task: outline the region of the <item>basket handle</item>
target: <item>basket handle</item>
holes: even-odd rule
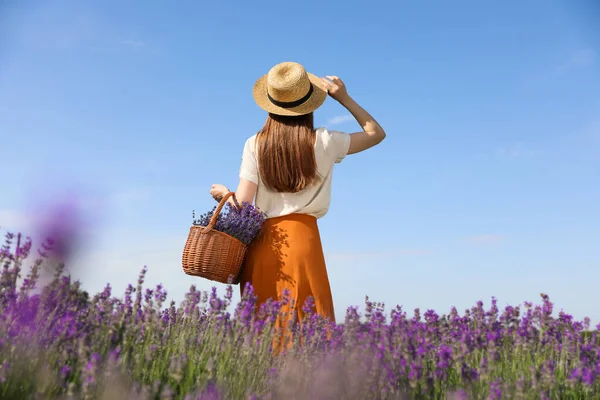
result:
[[[202,229],[201,233],[205,234],[211,231],[217,222],[218,217],[219,215],[226,203],[230,196],[235,196],[235,194],[235,192],[230,192],[226,194],[225,194],[219,203],[208,225],[203,229]]]

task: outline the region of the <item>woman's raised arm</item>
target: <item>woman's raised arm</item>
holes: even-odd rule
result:
[[[385,139],[386,133],[376,120],[365,110],[348,95],[346,88],[342,80],[336,76],[327,76],[327,79],[322,78],[323,83],[327,89],[329,95],[337,101],[349,111],[363,129],[363,131],[350,134],[350,144],[348,154],[358,153],[368,149],[378,144]]]

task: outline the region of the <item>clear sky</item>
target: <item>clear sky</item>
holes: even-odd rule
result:
[[[73,262],[85,287],[95,292],[109,282],[119,294],[146,264],[149,284],[163,283],[177,301],[192,284],[207,290],[213,283],[182,273],[180,255],[192,220],[192,209],[203,213],[215,204],[208,194],[211,183],[222,183],[235,189],[244,141],[262,126],[266,115],[254,104],[251,93],[253,82],[279,61],[298,61],[316,75],[337,75],[345,80],[350,94],[380,121],[388,138],[374,150],[347,158],[336,167],[331,211],[320,223],[338,319],[349,305],[363,305],[365,294],[390,306],[433,308],[445,314],[453,304],[461,311],[481,299],[487,306],[494,295],[501,305],[537,301],[541,292],[549,293],[557,308],[600,323],[598,300],[600,276],[600,61],[600,9],[591,1],[388,1],[272,2],[260,1],[45,1],[7,0],[0,3],[0,167],[3,172],[0,201],[0,224],[4,230],[20,229],[32,235],[41,206],[71,188],[80,196],[89,223],[82,234],[83,245]],[[315,115],[317,125],[349,132],[360,129],[341,106],[330,99]]]

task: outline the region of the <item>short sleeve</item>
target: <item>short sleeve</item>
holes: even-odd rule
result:
[[[328,154],[333,158],[335,163],[339,163],[345,158],[348,153],[350,144],[350,134],[331,130],[326,130],[324,140],[326,149]]]
[[[239,174],[240,178],[246,179],[258,185],[258,167],[257,160],[254,148],[254,140],[251,138],[246,141],[243,152],[242,156],[242,160]]]

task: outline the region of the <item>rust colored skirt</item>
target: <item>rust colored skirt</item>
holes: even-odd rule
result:
[[[304,214],[294,214],[272,218],[266,220],[261,231],[248,249],[240,281],[240,289],[242,294],[248,282],[252,284],[258,307],[270,298],[274,300],[281,300],[285,289],[289,290],[290,300],[293,300],[293,308],[284,308],[289,317],[294,313],[300,323],[304,316],[303,307],[308,297],[312,296],[314,300],[314,312],[335,322],[334,307],[321,240],[316,217]]]

